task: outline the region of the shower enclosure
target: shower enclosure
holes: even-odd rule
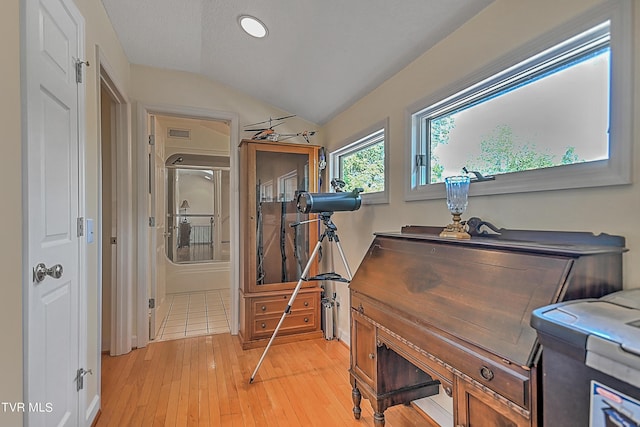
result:
[[[230,258],[229,193],[230,185],[229,158],[221,156],[189,156],[175,154],[166,161],[167,174],[166,191],[167,189],[166,254],[169,260],[176,264],[217,262],[228,262]]]

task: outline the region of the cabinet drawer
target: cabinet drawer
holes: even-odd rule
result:
[[[287,315],[279,331],[279,335],[284,335],[310,331],[315,331],[317,326],[315,314],[313,310],[293,312]],[[253,337],[258,338],[271,336],[282,316],[263,317],[254,319],[253,326]]]
[[[276,297],[260,298],[253,300],[251,309],[254,316],[265,316],[282,315],[290,298],[290,294]],[[312,294],[298,294],[291,308],[292,312],[314,308],[319,295],[316,292]]]

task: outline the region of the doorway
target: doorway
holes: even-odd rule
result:
[[[97,232],[100,255],[100,273],[101,341],[98,345],[101,351],[113,356],[128,353],[133,348],[133,340],[131,331],[134,283],[133,278],[133,241],[131,237],[133,233],[133,175],[131,169],[132,150],[130,134],[130,109],[129,104],[120,87],[112,78],[111,67],[98,49],[96,63],[98,63],[100,75],[100,165],[99,228]]]
[[[194,310],[202,310],[206,300],[217,300],[227,316],[226,324],[228,332],[237,333],[237,291],[238,287],[237,258],[237,217],[238,196],[234,190],[237,186],[237,149],[233,141],[237,140],[237,118],[235,114],[180,108],[173,109],[141,107],[139,121],[145,123],[149,143],[144,152],[139,151],[141,172],[139,188],[149,195],[138,199],[143,220],[149,217],[149,226],[143,230],[140,251],[145,254],[141,259],[138,294],[139,301],[150,301],[149,307],[138,306],[138,345],[146,345],[139,340],[143,333],[141,326],[146,323],[148,340],[161,338],[169,310],[178,308],[189,300],[198,305]],[[180,201],[175,198],[176,186],[173,182],[182,174],[185,181],[200,182],[195,192],[211,191],[205,181],[226,187],[226,191],[211,196],[218,199],[225,198],[225,203],[203,202],[203,198],[183,189]],[[207,248],[198,253],[212,256],[179,262],[186,254]],[[217,333],[220,329],[203,328],[200,323],[200,333]],[[222,231],[225,224],[227,232]]]
[[[102,315],[101,352],[113,355],[111,344],[116,339],[111,335],[116,330],[112,326],[112,311],[117,308],[112,301],[112,294],[115,289],[115,281],[117,273],[117,264],[115,259],[117,252],[116,240],[117,232],[117,218],[115,214],[117,207],[117,195],[115,182],[116,178],[116,160],[115,121],[114,112],[116,103],[105,84],[101,82],[100,93],[101,147],[101,177],[102,187],[101,207],[102,225],[101,229],[102,273],[101,281],[102,285]]]

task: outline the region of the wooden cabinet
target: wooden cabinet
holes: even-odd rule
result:
[[[350,284],[351,324],[351,356],[350,381],[353,389],[354,417],[359,418],[361,397],[370,400],[376,426],[383,426],[385,408],[442,392],[453,401],[452,425],[459,426],[488,426],[535,427],[541,425],[540,372],[537,365],[541,352],[535,331],[529,324],[531,312],[534,308],[569,299],[597,297],[622,289],[622,255],[624,251],[624,239],[594,236],[589,233],[559,233],[559,240],[544,242],[507,241],[494,238],[475,237],[466,241],[447,240],[432,234],[378,233]],[[570,243],[563,242],[562,237],[573,239]]]
[[[456,395],[457,403],[455,407],[457,412],[456,416],[457,422],[456,426],[463,427],[471,426],[478,427],[526,427],[531,425],[531,420],[514,410],[506,404],[497,400],[480,389],[460,378],[456,378]]]
[[[243,140],[240,145],[240,257],[241,273],[240,336],[243,348],[250,348],[266,344],[278,323],[314,247],[318,239],[318,223],[292,225],[316,217],[297,212],[296,198],[299,191],[317,192],[318,186],[318,146],[279,142]],[[305,281],[278,334],[276,342],[322,336],[320,321],[320,289],[316,281]],[[310,268],[309,278],[317,274],[317,261]]]
[[[375,329],[373,325],[354,316],[352,319],[351,336],[351,340],[355,344],[351,346],[351,361],[352,369],[364,383],[370,387],[374,388],[374,373],[376,365],[375,359],[376,355],[376,338]]]
[[[353,390],[354,410],[355,419],[360,419],[360,408],[359,404],[362,394],[370,401],[374,411],[374,421],[376,425],[384,425],[384,412],[388,407],[401,403],[433,395],[438,393],[440,382],[429,374],[412,364],[409,358],[404,358],[394,351],[393,341],[385,338],[378,328],[360,313],[352,313],[351,332],[351,381]]]

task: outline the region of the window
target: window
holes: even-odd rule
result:
[[[344,190],[349,191],[359,187],[364,189],[362,196],[363,204],[388,203],[388,183],[387,150],[386,135],[388,135],[388,119],[382,122],[378,123],[348,140],[343,147],[330,153],[330,177],[342,180],[345,184]]]
[[[268,181],[260,184],[260,201],[263,202],[270,202],[274,200],[273,197],[273,180],[268,180]]]
[[[421,104],[428,106],[411,113],[411,174],[407,200],[444,197],[443,181],[446,176],[462,174],[464,168],[496,179],[472,186],[471,194],[490,194],[622,184],[630,182],[631,119],[629,114],[631,78],[629,56],[630,42],[629,26],[623,14],[602,9],[580,18],[580,24],[564,26],[575,30],[570,33],[559,30],[542,40],[536,41],[512,56],[520,60],[502,61],[440,96]]]
[[[278,187],[279,201],[290,201],[295,200],[295,195],[298,185],[298,181],[297,170],[293,170],[279,177],[278,178]]]

